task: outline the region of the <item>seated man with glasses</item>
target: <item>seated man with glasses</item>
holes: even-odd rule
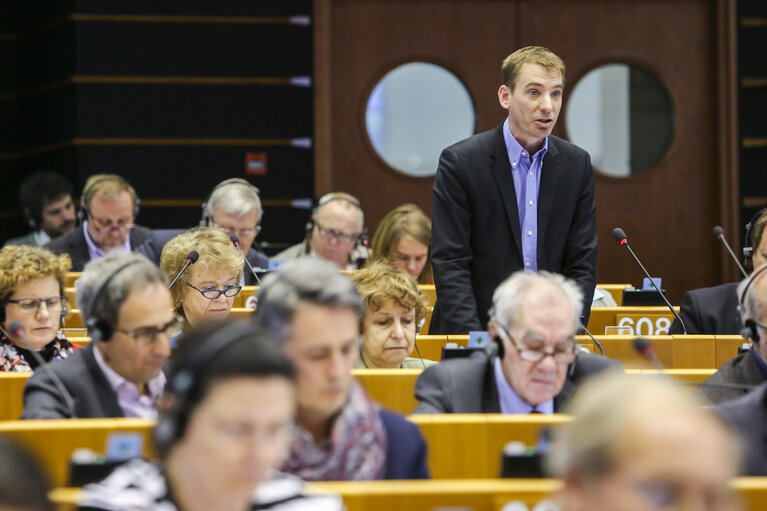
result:
[[[269,259],[254,243],[260,231],[263,211],[258,188],[241,178],[231,178],[223,181],[214,187],[209,196],[202,206],[201,226],[215,227],[223,231],[227,237],[237,236],[242,250],[248,261],[255,271],[269,269]],[[185,231],[184,229],[155,229],[152,234],[136,251],[145,255],[159,265],[164,246],[177,235]],[[244,285],[257,285],[258,283],[250,271],[244,273]]]
[[[448,360],[424,370],[416,382],[415,395],[420,402],[414,413],[557,413],[574,391],[577,384],[586,377],[605,368],[616,366],[613,361],[598,356],[579,354],[574,341],[581,309],[582,293],[576,284],[559,275],[546,272],[535,273],[520,271],[505,280],[495,291],[488,329],[495,344],[475,352],[469,358]]]
[[[138,213],[140,201],[133,187],[123,178],[114,174],[99,174],[91,176],[86,182],[81,198],[81,210],[84,217],[83,225],[51,241],[45,246],[56,253],[68,253],[72,260],[72,271],[81,272],[88,261],[102,257],[108,252],[114,250],[129,252],[135,250],[149,237],[151,229],[135,225],[135,219]]]
[[[76,298],[92,341],[85,349],[78,350],[68,358],[50,366],[51,371],[37,371],[25,385],[23,419],[137,417],[153,419],[157,417],[157,403],[165,384],[164,365],[170,353],[170,339],[180,332],[183,321],[173,310],[166,280],[161,270],[145,257],[137,254],[114,253],[90,262],[76,284]]]
[[[364,235],[364,213],[358,200],[349,194],[341,192],[333,192],[321,197],[312,213],[312,219],[307,225],[305,240],[287,249],[273,257],[274,260],[289,260],[311,255],[330,261],[341,269],[351,270],[362,268],[369,256],[369,250],[358,242]]]

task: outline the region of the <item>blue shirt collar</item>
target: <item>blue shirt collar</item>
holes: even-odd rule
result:
[[[762,373],[766,380],[767,378],[767,365],[762,359],[754,344],[750,349],[752,350],[758,366]]]
[[[509,118],[507,117],[503,124],[502,130],[509,160],[510,163],[517,163],[520,159],[522,151],[526,151],[512,135],[509,128]],[[532,156],[535,158],[543,158],[547,152],[548,148],[548,137],[545,137],[543,144],[539,150]],[[528,162],[529,160],[529,154],[528,156]]]
[[[498,392],[500,411],[505,414],[529,414],[534,408],[541,413],[550,415],[554,413],[554,408],[553,399],[539,404],[534,407],[519,396],[506,379],[501,366],[501,361],[499,357],[495,357],[494,362],[494,371],[496,384]]]

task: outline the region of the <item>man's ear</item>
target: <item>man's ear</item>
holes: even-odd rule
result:
[[[487,325],[488,331],[489,334],[491,339],[495,339],[495,337],[499,336],[499,329],[498,325],[494,320],[490,320]]]
[[[505,85],[501,85],[498,91],[498,97],[500,105],[505,109],[508,109],[510,104],[511,90]]]

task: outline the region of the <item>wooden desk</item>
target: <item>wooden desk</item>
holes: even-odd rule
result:
[[[68,272],[65,279],[65,287],[72,287],[75,285],[75,281],[82,275],[82,272]]]
[[[78,448],[89,448],[98,453],[105,454],[107,439],[111,433],[139,433],[143,439],[143,455],[149,459],[155,455],[151,437],[151,431],[155,421],[121,418],[119,419],[79,419],[19,421],[0,422],[0,436],[10,438],[29,448],[48,470],[54,487],[66,486],[70,459],[73,451]]]
[[[644,335],[659,335],[666,334],[674,317],[667,307],[653,306],[645,307],[592,307],[588,325],[588,329],[593,335],[604,334],[606,326],[624,326],[632,328],[631,334]],[[675,307],[678,313],[679,308]]]
[[[355,369],[351,372],[361,384],[370,398],[390,410],[405,415],[412,413],[418,403],[414,395],[415,381],[421,373],[422,369]]]
[[[622,303],[623,291],[628,288],[633,286],[630,284],[597,284],[596,287],[604,290],[610,293],[615,301],[619,307]]]
[[[23,410],[23,389],[26,382],[32,374],[31,372],[0,372],[0,421],[11,421],[19,418]]]

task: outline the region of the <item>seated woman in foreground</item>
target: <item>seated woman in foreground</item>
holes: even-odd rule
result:
[[[73,346],[60,332],[61,321],[68,311],[64,291],[66,274],[71,267],[71,260],[68,254],[56,255],[43,247],[25,246],[6,246],[0,252],[0,371],[11,371],[26,372],[33,371],[38,365],[38,360],[31,352],[35,352],[46,362],[67,358],[73,351]],[[19,323],[23,330],[12,332],[9,328],[13,322]]]
[[[431,238],[431,221],[415,204],[404,204],[392,210],[381,220],[371,242],[371,261],[386,260],[396,268],[408,274],[422,284],[434,284],[429,253]]]
[[[185,330],[205,320],[226,318],[230,314],[234,298],[241,290],[239,283],[244,265],[244,258],[224,232],[215,228],[199,228],[180,234],[167,243],[163,249],[161,257],[161,268],[171,282],[185,264],[187,256],[191,251],[197,251],[200,258],[184,272],[170,290],[176,312],[185,319]]]
[[[160,416],[154,434],[160,461],[154,464],[137,458],[119,466],[100,484],[85,486],[85,497],[80,503],[80,510],[164,511],[205,511],[218,509],[245,510],[251,509],[340,511],[343,507],[341,499],[333,495],[311,496],[304,492],[305,483],[297,477],[276,472],[288,452],[293,436],[293,423],[296,406],[295,369],[272,335],[245,322],[208,322],[183,335],[178,348],[171,356],[166,389],[160,405]]]
[[[424,368],[438,363],[411,356],[414,349],[417,332],[426,310],[425,299],[420,293],[417,282],[409,276],[396,270],[384,261],[376,261],[354,274],[353,279],[365,306],[365,313],[361,323],[362,343],[359,360],[355,368]]]

